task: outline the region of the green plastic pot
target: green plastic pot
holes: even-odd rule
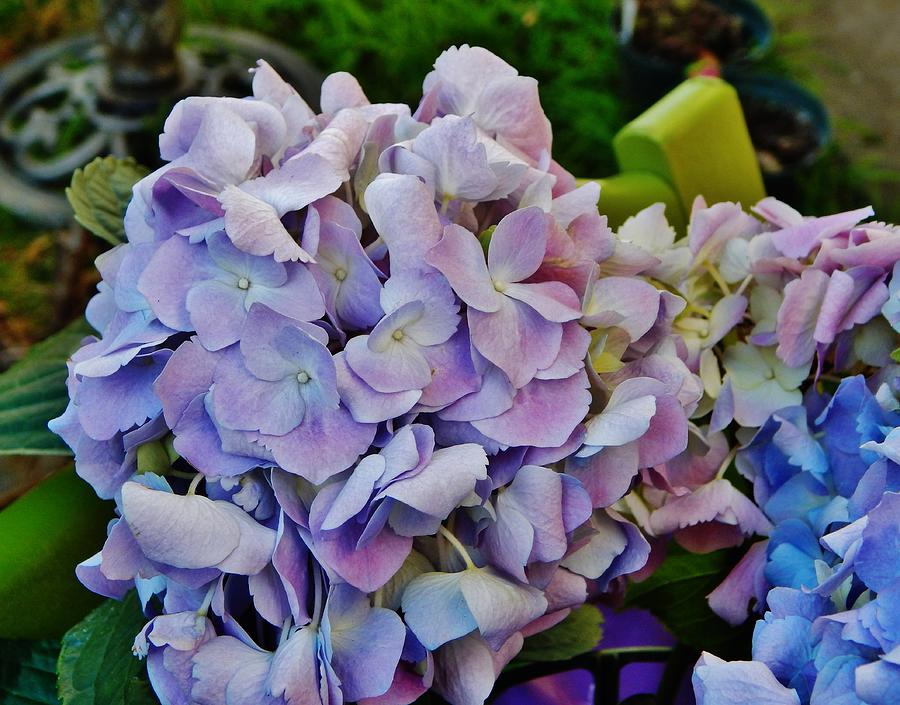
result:
[[[98,499],[89,486],[69,468],[54,475],[20,497],[0,512],[0,639],[39,639],[60,637],[100,602],[101,598],[84,588],[75,577],[74,567],[101,546],[106,536],[106,525],[113,515],[112,504]]]
[[[710,203],[721,201],[736,201],[750,205],[762,199],[766,193],[735,89],[723,80],[709,77],[695,77],[683,82],[652,107],[621,129],[612,143],[621,174],[601,180],[600,211],[607,215],[611,226],[618,227],[627,217],[656,202],[665,202],[667,218],[677,232],[684,233],[694,200],[700,194]]]

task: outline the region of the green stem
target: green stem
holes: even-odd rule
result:
[[[310,625],[312,629],[317,629],[320,623],[323,604],[323,577],[321,573],[321,569],[316,564],[313,570],[314,590],[314,605],[313,618]]]
[[[729,467],[734,460],[738,449],[733,447],[728,454],[721,464],[718,470],[716,475],[716,479],[721,479],[727,471]]]
[[[464,546],[453,534],[442,525],[439,529],[440,535],[455,549],[466,565],[467,569],[475,569],[477,568]]]
[[[707,260],[704,263],[705,268],[712,277],[715,282],[726,296],[730,295],[731,293],[730,289],[721,274],[713,263]]]
[[[690,311],[698,315],[705,319],[709,319],[710,316],[708,311],[697,306],[686,299],[685,298],[686,308]]]
[[[215,590],[217,586],[217,582],[213,582],[207,592],[201,605],[197,611],[198,615],[205,617],[208,613]]]
[[[198,472],[191,481],[191,482],[188,488],[187,495],[192,496],[195,494],[198,487],[204,476],[203,474]]]

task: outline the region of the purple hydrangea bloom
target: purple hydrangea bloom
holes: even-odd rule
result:
[[[754,661],[744,662],[726,662],[710,654],[704,653],[696,667],[692,679],[696,698],[699,705],[714,705],[764,703],[775,705],[799,705],[800,701],[796,692],[783,686],[763,664]]]
[[[447,342],[455,333],[459,320],[454,294],[445,280],[438,274],[401,273],[390,278],[381,293],[381,306],[387,313],[375,326],[369,336],[357,336],[349,341],[346,348],[346,360],[351,369],[370,386],[378,392],[393,393],[425,388],[432,382],[432,367],[428,358],[429,350]]]
[[[508,196],[519,184],[527,168],[527,164],[502,161],[490,161],[485,144],[480,143],[476,124],[471,118],[449,115],[433,120],[431,125],[416,136],[407,147],[397,146],[385,151],[380,158],[381,170],[418,176],[434,189],[435,201],[448,204],[457,199],[470,202],[493,201]]]
[[[537,563],[550,563],[562,559],[568,551],[569,535],[589,519],[592,511],[590,498],[584,488],[574,478],[539,466],[527,465],[519,469],[511,483],[499,493],[495,502],[496,522],[488,526],[483,535],[482,551],[492,564],[502,568],[507,573],[525,581],[525,566]]]
[[[482,130],[502,143],[535,160],[549,157],[551,142],[551,127],[540,106],[536,80],[519,76],[515,68],[483,48],[464,45],[446,50],[435,62],[435,70],[426,77],[424,83],[425,96],[418,112],[422,118],[429,119],[423,114],[430,111],[438,115],[470,115]],[[511,110],[501,106],[515,106]]]
[[[173,330],[195,331],[205,347],[211,351],[222,349],[238,341],[251,306],[255,303],[262,304],[276,312],[299,321],[313,321],[323,316],[325,310],[321,295],[312,274],[300,263],[280,263],[269,258],[250,255],[235,248],[224,234],[220,232],[212,235],[203,243],[192,245],[183,237],[174,237],[166,241],[155,253],[142,274],[139,287],[156,315]]]
[[[77,471],[118,510],[102,549],[77,567],[77,576],[94,591],[117,598],[136,588],[148,621],[134,641],[161,701],[243,705],[359,702],[370,705],[410,704],[431,688],[453,705],[481,705],[525,639],[560,622],[592,593],[621,589],[626,576],[641,571],[665,535],[699,551],[734,544],[775,524],[766,561],[779,562],[778,544],[798,549],[786,557],[827,586],[856,571],[881,586],[886,528],[879,523],[815,544],[828,519],[853,523],[878,504],[880,471],[895,457],[895,438],[879,431],[887,422],[855,390],[841,392],[823,417],[830,436],[825,453],[841,460],[841,503],[822,509],[813,485],[799,486],[805,502],[822,510],[806,526],[817,549],[777,515],[778,500],[757,508],[720,474],[729,457],[726,438],[705,415],[744,422],[761,385],[721,351],[756,307],[772,352],[790,326],[779,328],[774,272],[801,243],[822,274],[861,290],[848,311],[823,302],[818,316],[836,322],[821,339],[850,360],[845,341],[875,306],[893,311],[881,298],[894,234],[874,227],[776,238],[774,221],[794,216],[768,203],[773,225],[764,227],[733,204],[697,205],[686,242],[663,232],[673,256],[660,252],[651,231],[665,222],[657,208],[614,235],[598,211],[599,186],[576,182],[552,160],[550,129],[533,81],[483,49],[463,46],[439,56],[416,111],[399,104],[371,104],[352,75],[336,73],[324,81],[318,115],[264,61],[255,69],[251,98],[188,98],[174,107],[159,141],[166,164],[136,184],[125,219],[127,242],[98,259],[102,280],[87,314],[99,337],[88,339],[69,362],[70,408],[51,425],[75,450]],[[825,470],[794,427],[781,434],[818,483]],[[859,687],[872,689],[885,676],[871,658],[860,666]],[[753,297],[748,277],[756,264],[776,297]],[[865,333],[858,354],[876,355],[883,344]],[[147,449],[156,462],[151,473],[140,461]],[[863,420],[851,429],[847,408]]]
[[[362,460],[345,481],[329,485],[318,494],[310,510],[310,525],[313,547],[344,580],[367,592],[378,589],[399,570],[412,548],[414,537],[434,534],[452,511],[472,493],[478,480],[486,479],[487,458],[483,449],[474,443],[434,449],[434,433],[428,426],[412,424],[401,428],[381,451]]]
[[[228,702],[236,705],[277,704],[294,702],[301,698],[322,704],[357,700],[387,691],[403,650],[405,630],[397,614],[384,608],[371,608],[365,596],[346,585],[339,585],[332,588],[314,620],[291,631],[273,653],[262,649],[244,634],[237,638],[226,635],[214,638],[201,645],[192,658],[193,666],[191,695],[195,702],[206,704]]]
[[[74,449],[77,472],[118,510],[102,549],[75,570],[93,591],[119,599],[134,586],[149,620],[133,642],[163,703],[401,705],[432,689],[453,705],[481,705],[525,638],[555,625],[592,593],[621,589],[626,576],[648,570],[669,538],[699,553],[762,536],[709,603],[735,623],[753,598],[768,611],[755,629],[753,661],[729,665],[706,654],[694,673],[697,699],[710,705],[746,702],[801,703],[853,698],[874,705],[897,692],[897,493],[900,487],[896,369],[888,366],[896,321],[898,230],[866,222],[870,209],[811,219],[770,198],[755,206],[759,221],[733,203],[694,203],[686,238],[679,240],[657,204],[612,232],[598,211],[599,185],[576,183],[551,157],[552,134],[533,80],[479,47],[461,46],[438,56],[418,107],[371,103],[352,75],[338,72],[324,80],[318,115],[264,61],[254,70],[252,97],[186,99],[174,107],[159,140],[163,166],[136,184],[125,217],[126,242],[97,259],[102,280],[86,314],[97,332],[69,360],[69,407],[51,426]],[[748,442],[736,464],[753,483],[755,504],[728,479],[733,438]],[[845,379],[830,397],[811,384],[855,368],[884,368],[874,377]]]
[[[279,466],[317,483],[347,468],[370,445],[375,433],[374,425],[357,423],[340,400],[336,379],[335,363],[323,340],[326,334],[318,327],[286,319],[264,307],[254,307],[250,313],[239,348],[233,348],[224,353],[214,372],[210,403],[217,421],[224,429],[258,433],[254,440],[270,451]],[[340,445],[333,442],[334,438],[342,438]]]
[[[328,197],[312,204],[309,212],[313,222],[318,219],[316,263],[310,266],[310,270],[321,292],[330,319],[338,328],[364,329],[372,326],[381,318],[382,312],[379,300],[381,285],[379,279],[380,273],[366,254],[360,242],[361,225],[356,214],[348,204],[333,197]]]
[[[428,252],[427,261],[442,272],[468,307],[468,318],[473,345],[478,352],[505,372],[516,387],[521,389],[539,370],[549,367],[558,356],[562,337],[562,323],[581,317],[581,306],[576,295],[567,285],[557,282],[521,283],[536,272],[546,252],[549,225],[547,216],[535,207],[512,213],[502,219],[491,235],[486,264],[478,240],[461,226],[447,226],[441,240]]]

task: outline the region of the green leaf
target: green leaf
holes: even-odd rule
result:
[[[137,474],[143,474],[148,472],[160,475],[166,475],[171,468],[171,462],[163,439],[157,441],[152,441],[139,445],[137,449]]]
[[[510,666],[512,668],[526,665],[530,663],[568,660],[595,649],[602,635],[603,616],[597,608],[591,605],[582,605],[570,613],[566,619],[549,629],[526,639],[522,650]]]
[[[705,597],[721,583],[741,556],[741,549],[726,549],[704,554],[692,554],[672,542],[665,559],[657,570],[643,582],[630,584],[626,596],[625,605],[645,608],[655,615],[682,642],[693,647],[713,652],[720,656],[741,648],[741,633],[712,612]]]
[[[147,622],[141,611],[136,593],[132,591],[122,601],[108,600],[92,612],[64,636],[58,664],[59,679],[58,693],[63,705],[153,705],[157,703],[147,678],[145,662],[132,655],[131,648],[135,636]]]
[[[900,347],[896,348],[891,354],[891,358],[896,362],[900,363]]]
[[[479,242],[481,245],[486,257],[487,255],[492,237],[495,230],[497,226],[493,225],[483,231],[478,237]]]
[[[132,158],[119,158],[112,156],[102,158],[98,157],[84,167],[75,171],[70,185],[66,190],[66,195],[73,209],[75,220],[86,229],[112,245],[118,244],[124,240],[124,213],[132,195],[132,186],[149,172]]]
[[[84,320],[79,320],[33,347],[24,358],[0,376],[0,454],[45,455],[69,455],[69,450],[61,440],[47,428],[47,422],[64,411],[68,400],[66,385],[66,360],[90,331]]]
[[[56,693],[56,663],[60,647],[59,641],[53,640],[31,641],[15,641],[1,640],[0,645],[0,693],[3,705],[60,705]]]

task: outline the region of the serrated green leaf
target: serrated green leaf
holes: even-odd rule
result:
[[[91,332],[82,318],[32,348],[25,357],[0,376],[0,454],[43,455],[69,455],[69,450],[61,440],[47,428],[47,422],[64,411],[68,400],[66,385],[66,359],[77,347],[83,337]]]
[[[692,554],[673,543],[660,567],[646,581],[630,584],[626,596],[625,605],[645,608],[655,615],[683,643],[696,648],[711,651],[721,656],[741,647],[739,632],[713,613],[708,604],[706,596],[721,583],[741,556],[741,549],[726,549],[704,554]]]
[[[147,679],[145,662],[133,656],[131,650],[134,638],[146,622],[136,594],[133,590],[122,601],[108,600],[92,612],[64,636],[58,663],[58,694],[63,705],[155,705],[157,701]]]
[[[510,667],[524,666],[529,663],[568,660],[593,650],[599,642],[602,635],[603,616],[597,608],[591,605],[583,605],[571,612],[567,618],[553,627],[526,639],[522,650],[513,662]]]
[[[103,158],[98,157],[86,166],[75,171],[70,185],[66,190],[66,196],[73,209],[75,220],[86,229],[112,245],[120,244],[124,239],[124,214],[132,195],[132,186],[149,172],[132,158],[120,158],[108,156]]]
[[[56,663],[60,647],[59,641],[53,640],[31,641],[16,641],[0,640],[0,701],[5,705],[60,705],[56,693]]]

